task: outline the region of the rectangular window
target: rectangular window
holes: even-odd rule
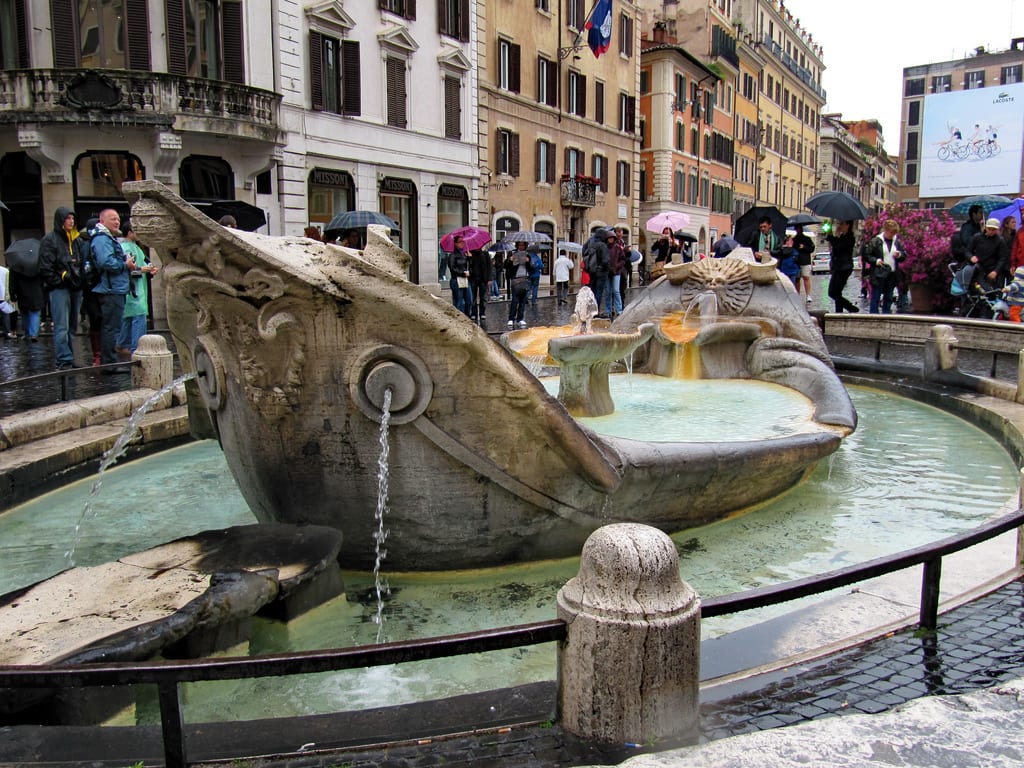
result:
[[[674,172],[673,191],[673,201],[683,203],[685,199],[685,186],[686,178],[684,173],[681,169]]]
[[[908,132],[905,151],[905,160],[918,160],[918,144],[919,134],[916,132]]]
[[[359,41],[337,39],[311,30],[309,39],[311,98],[311,108],[346,115],[361,115],[361,95]]]
[[[5,69],[29,68],[27,22],[25,7],[25,0],[3,0],[0,4],[0,68]],[[147,45],[148,43],[148,27],[147,29]]]
[[[965,89],[977,89],[985,87],[985,74],[984,70],[966,72]]]
[[[914,101],[908,103],[908,126],[916,126],[920,124],[920,115],[921,101]]]
[[[235,83],[244,83],[244,34],[241,2],[206,0],[165,0],[165,14],[168,73],[210,79],[222,79]],[[126,17],[130,25],[131,19]]]
[[[586,111],[586,77],[577,72],[569,71],[567,85],[567,109],[569,113],[581,117],[585,117]]]
[[[536,181],[540,183],[546,183],[550,184],[554,183],[555,169],[555,145],[545,140],[538,140],[536,146]]]
[[[585,14],[586,14],[585,0],[563,0],[566,4],[566,22],[569,26],[578,30],[583,30],[586,20]]]
[[[553,107],[557,107],[557,67],[553,62],[539,55],[537,62],[537,75],[538,103]]]
[[[585,173],[585,156],[583,151],[575,148],[566,148],[566,174],[571,177]]]
[[[1022,68],[1024,68],[1020,63],[1015,65],[1001,67],[1000,78],[1000,84],[1005,85],[1013,84],[1022,82]]]
[[[917,163],[905,163],[905,183],[908,185],[913,185],[917,183]]]
[[[691,205],[697,205],[699,196],[698,185],[698,178],[695,171],[691,171],[688,178],[688,184],[687,203]]]
[[[608,172],[608,162],[606,158],[595,153],[592,157],[592,176],[598,180],[598,186],[601,192],[607,192]]]
[[[923,95],[925,90],[924,85],[924,78],[916,78],[905,81],[905,91],[904,95],[908,97],[911,96]]]
[[[677,73],[675,76],[675,111],[683,111],[687,100],[687,81],[684,75]]]
[[[675,149],[680,152],[685,151],[685,125],[680,121],[676,122],[675,139]]]
[[[603,82],[595,81],[595,114],[594,118],[596,123],[603,125],[605,118],[605,110],[604,106],[605,98],[605,86]]]
[[[932,76],[932,84],[931,88],[933,93],[943,93],[951,90],[951,75],[947,75]]]
[[[645,69],[640,72],[640,91],[641,95],[649,93],[650,89],[649,83],[650,77],[650,72]]]
[[[520,93],[520,57],[521,53],[520,46],[506,40],[498,40],[498,88],[515,93]]]
[[[550,0],[535,0],[535,8],[542,11],[546,12],[550,12]]]
[[[444,79],[445,113],[445,138],[461,139],[461,82],[460,78],[448,75]]]
[[[620,197],[629,197],[631,194],[631,180],[630,163],[623,161],[618,161],[616,165],[616,194]]]
[[[402,59],[389,56],[386,61],[387,103],[387,125],[403,128],[407,127],[406,111],[407,107],[407,101],[406,62]]]
[[[619,122],[618,129],[624,132],[631,133],[635,133],[636,105],[635,97],[624,93],[620,93],[619,98]]]
[[[378,6],[381,10],[385,10],[410,20],[415,20],[416,16],[415,11],[415,0],[378,0]]]
[[[469,0],[439,0],[438,16],[439,34],[451,36],[463,42],[469,41]]]
[[[621,12],[619,26],[619,54],[628,57],[632,57],[633,50],[634,20],[629,14]]]
[[[497,133],[497,169],[499,174],[518,177],[520,171],[519,158],[519,135],[505,129],[499,129]]]

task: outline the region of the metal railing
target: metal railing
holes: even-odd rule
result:
[[[548,621],[448,636],[343,649],[173,662],[113,663],[75,666],[0,667],[0,688],[32,687],[59,688],[105,685],[153,684],[157,686],[166,767],[183,768],[188,764],[178,686],[183,683],[326,672],[479,653],[565,640],[567,627],[559,618]],[[701,617],[707,618],[759,608],[817,594],[918,565],[924,565],[921,591],[920,626],[928,631],[936,629],[942,558],[1024,525],[1024,510],[1018,509],[967,532],[924,546],[819,575],[702,601]]]

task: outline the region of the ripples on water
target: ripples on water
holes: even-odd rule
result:
[[[874,390],[850,388],[861,424],[832,457],[821,462],[803,484],[746,515],[675,535],[683,577],[703,596],[719,595],[837,568],[932,541],[974,526],[991,515],[1016,492],[1017,472],[1007,453],[982,430],[931,407]],[[283,680],[268,679],[185,686],[183,696],[188,721],[221,720],[237,716],[235,702],[245,702],[245,717],[279,716],[394,704],[554,678],[554,649],[549,645],[477,656]],[[95,519],[83,530],[76,557],[81,564],[99,563],[201,530],[255,522],[236,489],[217,445],[209,440],[110,470],[95,506]],[[577,571],[573,559],[486,570],[430,574],[387,574],[392,594],[384,608],[390,640],[431,636],[553,618],[556,590]],[[90,484],[88,479],[0,516],[0,594],[57,573]],[[341,647],[371,643],[375,636],[376,601],[358,599],[372,592],[372,574],[345,573],[348,598],[337,599],[288,624],[257,619],[248,651],[255,654],[306,648]],[[750,614],[704,622],[705,637],[742,626]],[[157,722],[155,703],[140,707],[140,720]],[[704,394],[702,406],[720,398]]]

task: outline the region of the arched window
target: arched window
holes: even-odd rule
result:
[[[190,155],[182,161],[179,171],[179,190],[182,198],[190,202],[211,202],[217,200],[234,200],[234,175],[230,164],[218,157],[198,155]]]
[[[85,152],[76,158],[73,171],[74,206],[77,218],[82,224],[103,209],[108,207],[117,209],[123,218],[127,218],[128,206],[121,192],[121,185],[125,182],[145,179],[145,173],[140,159],[131,153],[102,150]]]

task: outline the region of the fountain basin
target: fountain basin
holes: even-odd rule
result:
[[[518,361],[457,310],[405,279],[408,256],[371,227],[366,250],[357,251],[293,237],[272,237],[221,228],[158,183],[145,180],[124,185],[139,236],[160,252],[168,295],[168,318],[185,370],[199,372],[198,389],[242,494],[259,520],[334,526],[345,534],[341,562],[364,569],[373,564],[381,408],[384,390],[399,395],[391,407],[387,567],[419,571],[479,566],[576,553],[591,531],[609,522],[645,522],[672,531],[707,522],[773,496],[799,480],[809,467],[838,448],[843,433],[824,424],[819,431],[739,446],[654,444],[598,436],[584,427]],[[634,311],[631,329],[616,321],[613,330],[635,334],[644,321]],[[731,286],[743,283],[742,267],[736,267]],[[755,288],[748,272],[746,295]],[[850,405],[846,427],[856,418]]]

